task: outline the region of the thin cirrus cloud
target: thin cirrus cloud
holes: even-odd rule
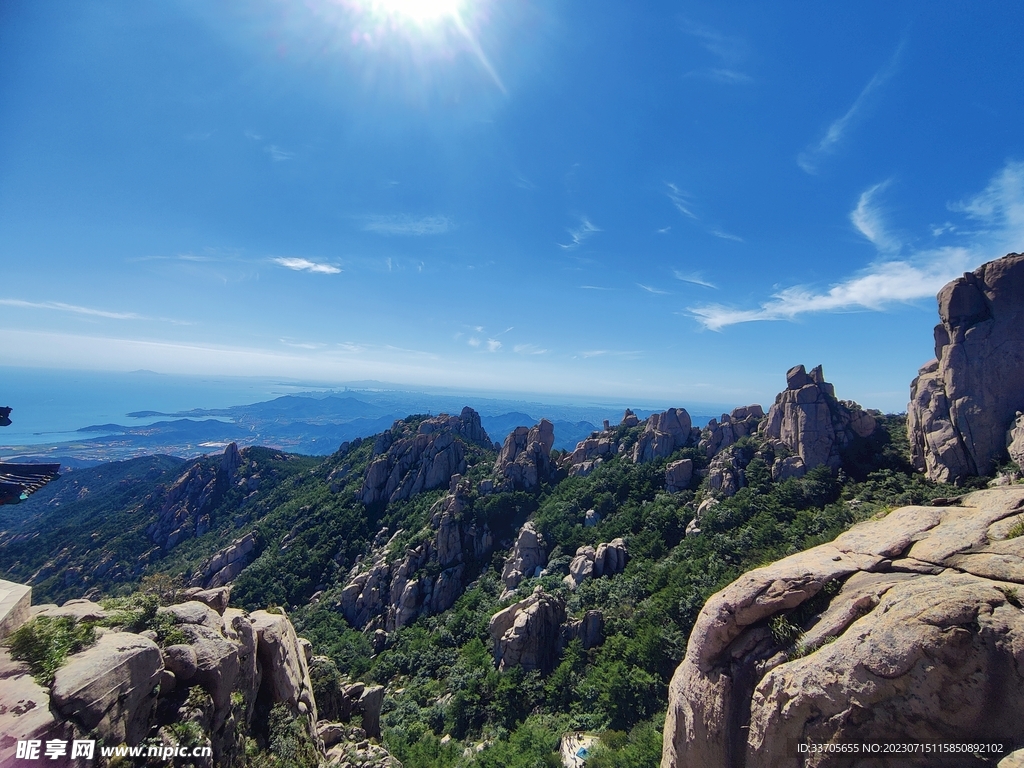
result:
[[[668,295],[668,291],[658,289],[648,285],[640,283],[635,283],[638,287],[652,294],[664,295]]]
[[[679,212],[692,219],[697,220],[698,218],[695,213],[691,210],[691,204],[686,193],[682,192],[673,182],[664,182],[669,189],[666,194]]]
[[[755,309],[742,309],[716,304],[691,307],[687,311],[707,329],[717,331],[738,323],[774,320],[790,320],[807,313],[863,311],[882,311],[893,304],[933,297],[946,283],[983,262],[1017,248],[1024,237],[1024,162],[1009,162],[989,183],[983,191],[968,200],[949,204],[949,211],[962,214],[973,222],[973,241],[927,248],[902,255],[906,247],[885,229],[876,196],[885,188],[886,182],[871,187],[861,195],[851,217],[852,223],[876,248],[882,258],[858,273],[822,291],[805,286],[794,286],[781,290]],[[902,258],[892,259],[893,249],[899,249]]]
[[[711,289],[717,289],[716,285],[702,278],[701,273],[685,273],[680,270],[674,270],[673,275],[677,280]]]
[[[383,235],[396,236],[415,236],[438,235],[448,232],[453,226],[452,222],[447,216],[423,216],[419,217],[404,215],[373,215],[365,218],[363,230]]]
[[[523,344],[518,344],[514,345],[513,350],[515,353],[525,355],[540,355],[547,354],[549,350],[530,343]]]
[[[891,180],[887,180],[873,186],[866,190],[860,195],[857,205],[850,215],[851,222],[859,232],[881,252],[886,253],[895,253],[899,251],[902,245],[899,239],[888,231],[884,219],[884,215],[876,199],[878,195],[890,185]]]
[[[896,72],[903,46],[902,42],[887,64],[878,71],[861,91],[850,108],[842,116],[831,123],[820,140],[800,153],[797,159],[798,166],[807,173],[812,175],[816,174],[823,158],[834,153],[858,118],[868,105],[874,93],[886,83]]]
[[[0,299],[0,305],[24,308],[53,310],[109,319],[124,320],[136,320],[147,319],[135,313],[115,312],[52,301],[36,302],[14,299]]]
[[[743,238],[724,231],[719,229],[709,229],[709,233],[718,238],[742,243],[745,242]]]
[[[673,205],[681,214],[698,223],[701,218],[694,212],[690,194],[680,190],[674,182],[664,182],[668,188],[666,194]],[[708,233],[718,238],[741,243],[745,242],[742,238],[718,228],[711,227],[705,229]],[[667,227],[656,231],[661,234],[666,234],[671,228]]]
[[[276,257],[271,260],[283,267],[296,271],[304,271],[312,273],[327,274],[337,274],[341,272],[341,269],[330,264],[315,262],[304,258],[290,257]]]
[[[566,244],[559,243],[560,247],[564,249],[575,249],[592,236],[593,234],[601,231],[601,229],[593,225],[587,217],[581,217],[581,223],[579,227],[567,230],[571,238],[571,242]]]
[[[738,69],[749,56],[749,47],[743,38],[722,33],[708,26],[685,19],[683,23],[683,31],[697,40],[698,44],[718,60],[719,66],[700,69],[686,73],[685,77],[698,77],[729,85],[741,85],[753,82],[753,78]]]
[[[292,160],[295,156],[294,152],[284,150],[275,145],[264,146],[264,151],[269,155],[273,161],[278,162]]]

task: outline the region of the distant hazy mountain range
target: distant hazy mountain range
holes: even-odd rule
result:
[[[621,405],[576,406],[395,391],[350,391],[288,395],[264,402],[214,409],[198,409],[168,413],[153,410],[127,412],[125,423],[94,424],[77,429],[78,440],[28,446],[0,446],[0,453],[13,460],[44,457],[71,466],[81,466],[151,454],[167,454],[186,458],[222,450],[227,443],[236,442],[241,446],[261,445],[309,455],[326,455],[335,451],[341,443],[385,431],[394,421],[414,413],[457,413],[467,404],[480,411],[482,423],[491,439],[500,443],[516,426],[531,426],[544,417],[555,423],[555,448],[570,449],[609,419],[614,425],[622,416]],[[641,418],[652,411],[633,408]],[[702,414],[695,413],[694,423],[702,423]]]

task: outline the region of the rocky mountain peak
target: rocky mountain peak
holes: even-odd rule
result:
[[[821,366],[817,366],[808,373],[802,364],[787,371],[787,388],[777,396],[760,428],[769,444],[793,455],[777,458],[772,468],[773,478],[800,477],[809,470],[822,465],[837,468],[841,465],[840,450],[847,446],[857,437],[867,437],[877,429],[877,419],[853,401],[837,401],[833,385],[825,381]]]
[[[391,430],[378,436],[374,445],[374,458],[366,470],[359,497],[366,505],[382,501],[391,503],[409,498],[418,493],[448,486],[453,475],[462,474],[466,469],[466,446],[471,444],[488,449],[492,448],[491,442],[481,424],[479,414],[466,406],[458,417],[445,414],[421,420],[415,427],[405,420],[397,420]]]
[[[494,465],[493,472],[498,479],[481,488],[489,492],[493,490],[503,491],[514,490],[534,491],[544,482],[550,479],[554,468],[550,458],[550,454],[554,441],[554,426],[548,419],[543,419],[531,428],[520,426],[513,430],[506,439]]]
[[[1014,425],[1017,411],[1024,410],[1024,285],[1024,254],[1013,253],[988,263],[944,286],[937,296],[940,322],[934,329],[936,358],[923,366],[911,385],[911,399],[908,409],[908,432],[914,466],[937,482],[955,482],[971,475],[986,474],[1005,456],[1008,432]]]

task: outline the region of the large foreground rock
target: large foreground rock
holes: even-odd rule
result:
[[[52,687],[52,704],[63,717],[73,720],[85,731],[93,731],[111,743],[138,744],[147,734],[151,715],[156,703],[156,689],[163,666],[160,650],[153,641],[140,635],[126,632],[105,632],[95,645],[69,657],[68,662],[57,670]]]
[[[75,737],[73,726],[51,710],[49,706],[49,691],[34,680],[26,663],[12,660],[7,648],[0,646],[0,766],[30,765],[29,761],[16,759],[16,750],[18,741],[38,740],[42,743],[54,739],[69,740]],[[68,759],[46,760],[47,765],[64,766],[74,764]]]
[[[878,520],[859,524],[834,541],[748,573],[707,601],[693,628],[685,657],[671,682],[663,748],[663,768],[690,766],[882,766],[938,764],[930,757],[862,760],[838,754],[799,754],[797,745],[814,743],[1002,741],[1012,748],[1024,746],[1019,713],[1024,710],[1024,616],[1018,591],[1024,583],[1024,538],[1005,539],[1024,506],[1024,487],[978,490],[965,498],[962,507],[905,507]],[[803,634],[795,639],[785,628],[798,623]]]
[[[1024,255],[1011,253],[947,284],[938,294],[940,324],[935,327],[935,359],[925,364],[911,385],[911,401],[908,407],[908,431],[914,465],[932,480],[949,483],[971,475],[986,474],[1006,455],[1006,433],[1014,426],[1016,411],[1024,409]]]

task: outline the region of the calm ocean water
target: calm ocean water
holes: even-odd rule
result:
[[[167,419],[161,415],[137,419],[127,414],[144,410],[168,414],[197,409],[215,409],[261,402],[289,394],[336,390],[338,386],[277,378],[219,377],[168,375],[142,371],[128,373],[24,368],[0,366],[0,406],[12,406],[12,425],[0,429],[0,447],[34,446],[103,437],[114,432],[91,431],[86,434],[75,432],[83,427],[107,424],[141,426]],[[598,426],[605,417],[617,424],[624,406],[608,404],[541,405],[517,400],[489,399],[453,392],[394,392],[387,407],[401,415],[455,408],[455,412],[467,403],[489,416],[527,409],[556,420],[587,421]],[[730,408],[687,404],[694,424],[700,426]],[[642,414],[668,407],[663,405],[637,409]],[[376,399],[366,391],[355,396],[368,400]]]
[[[147,410],[168,413],[196,408],[220,408],[257,402],[300,391],[308,391],[314,387],[270,379],[246,378],[216,378],[157,374],[145,371],[126,373],[0,367],[0,406],[12,406],[12,425],[0,429],[0,445],[28,445],[82,439],[75,431],[83,427],[100,424],[145,425],[161,418],[128,418],[127,413]],[[101,433],[89,433],[93,438]]]

